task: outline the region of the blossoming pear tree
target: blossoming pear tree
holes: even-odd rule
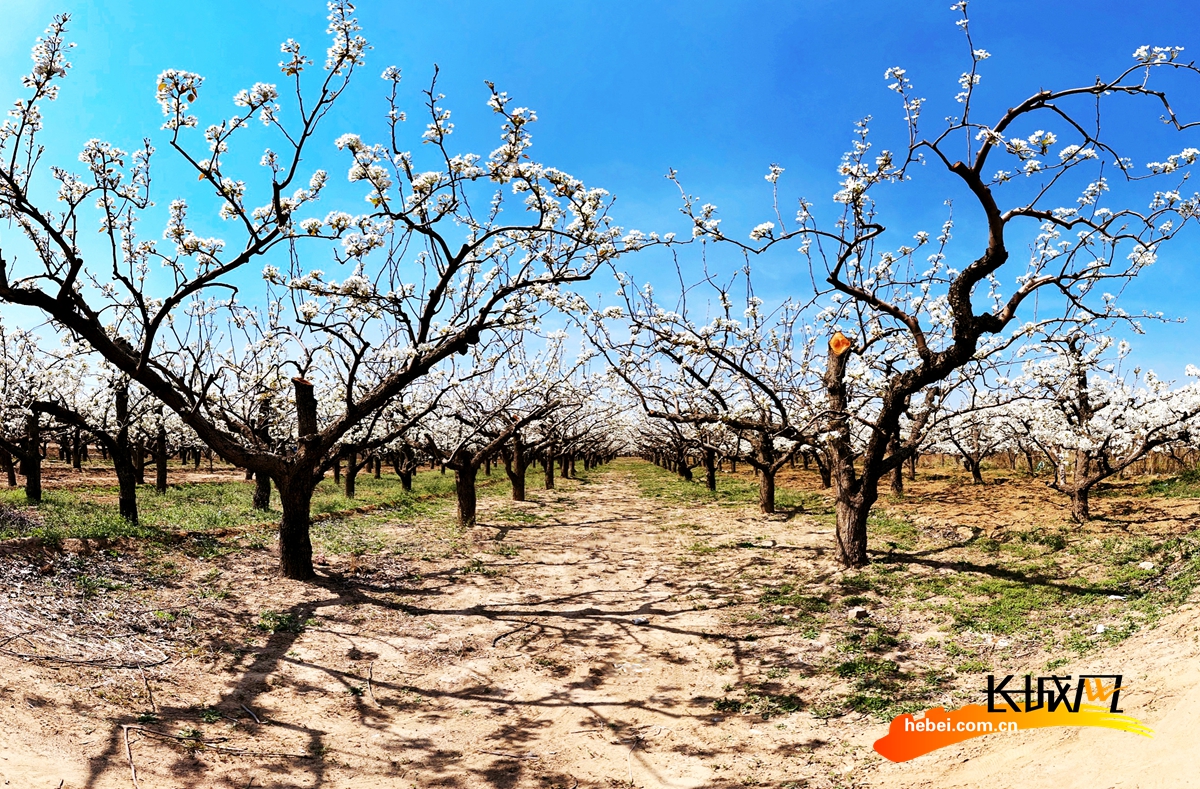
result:
[[[979,92],[989,53],[974,45],[965,1],[953,5],[965,40],[968,66],[945,122],[928,125],[926,103],[903,68],[888,68],[884,78],[900,99],[905,126],[898,147],[877,149],[866,118],[858,124],[853,145],[839,166],[841,181],[830,217],[805,198],[786,219],[777,194],[783,168],[774,164],[766,176],[776,194],[774,216],[750,230],[748,241],[723,231],[716,208],[682,192],[695,237],[715,239],[754,255],[784,244],[796,249],[812,277],[814,302],[823,305],[818,324],[832,340],[824,351],[825,437],[835,476],[838,558],[850,568],[867,564],[867,518],[878,497],[879,482],[918,450],[923,429],[900,437],[903,418],[968,364],[1009,347],[1016,334],[1029,335],[1029,323],[1047,330],[1057,318],[1072,323],[1123,316],[1111,294],[1154,262],[1162,248],[1196,220],[1200,197],[1186,192],[1188,172],[1200,156],[1196,141],[1197,122],[1178,118],[1167,84],[1200,77],[1200,68],[1183,59],[1180,47],[1141,47],[1126,68],[1090,83],[1037,90],[985,118]],[[884,218],[897,201],[926,201],[933,195],[937,206],[950,199],[954,209],[940,233],[905,228]],[[877,382],[868,408],[848,397],[848,377],[859,354],[880,344],[888,347],[888,365],[871,364]],[[1161,122],[1185,140],[1180,148],[1154,152],[1156,137],[1128,133],[1129,127]],[[912,184],[946,176],[957,184],[950,192],[938,184],[915,191]],[[969,211],[978,225],[959,232],[953,218]],[[1122,134],[1108,132],[1117,112],[1122,116]],[[1017,253],[1029,241],[1030,254]]]
[[[621,232],[608,219],[609,195],[532,158],[530,128],[537,116],[490,86],[486,100],[501,124],[502,144],[486,156],[456,151],[450,114],[433,86],[423,94],[428,121],[409,147],[397,68],[382,72],[388,93],[385,142],[373,143],[354,133],[342,134],[336,145],[349,160],[349,180],[365,191],[366,211],[315,210],[316,201],[330,198],[318,135],[370,50],[347,0],[329,3],[329,45],[319,65],[297,41],[286,40],[279,68],[287,88],[261,81],[233,96],[233,112],[198,132],[206,90],[203,76],[179,68],[163,72],[153,87],[163,111],[165,144],[193,173],[190,191],[202,186],[206,199],[187,198],[180,183],[161,220],[152,200],[150,169],[156,151],[149,138],[130,151],[99,139],[88,141],[79,157],[83,169],[46,165],[54,152],[42,150],[43,105],[55,99],[68,71],[67,15],[57,17],[33,49],[34,68],[24,80],[26,91],[0,129],[0,217],[22,235],[8,234],[0,254],[0,301],[36,310],[158,399],[219,456],[275,483],[280,497],[280,570],[287,578],[311,579],[310,507],[313,490],[344,437],[434,370],[497,330],[517,329],[534,319],[544,297],[566,283],[580,282],[622,251]],[[265,379],[242,379],[226,358],[262,343],[277,345],[276,359]],[[249,173],[236,153],[255,146],[263,151],[258,170]],[[139,227],[165,222],[163,243],[141,236]],[[264,437],[263,425],[290,422],[289,436]],[[260,292],[248,286],[257,269],[267,282]],[[323,258],[335,269],[330,274],[313,262]]]

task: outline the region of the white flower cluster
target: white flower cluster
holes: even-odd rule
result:
[[[197,127],[198,119],[188,113],[191,103],[195,102],[200,88],[205,80],[200,75],[186,71],[171,69],[161,73],[157,81],[156,98],[167,118],[162,128],[176,131],[182,127]]]

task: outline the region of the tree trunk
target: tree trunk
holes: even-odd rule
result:
[[[544,464],[545,476],[545,489],[549,490],[554,489],[554,477],[555,473],[554,464],[554,459],[552,454],[547,454]]]
[[[821,487],[824,489],[828,489],[832,487],[832,477],[831,470],[828,464],[823,462],[817,461],[817,468],[821,481]]]
[[[978,485],[984,485],[984,480],[981,474],[981,461],[976,461],[972,459],[968,459],[968,469],[970,470],[972,477],[972,483]]]
[[[525,454],[525,450],[521,441],[518,439],[513,441],[511,455],[506,454],[504,458],[506,474],[509,478],[512,490],[512,500],[522,502],[526,500],[526,471],[528,464]]]
[[[716,491],[717,487],[716,482],[716,452],[712,449],[706,449],[704,456],[704,464],[706,475],[706,488],[710,491]]]
[[[253,496],[253,509],[260,511],[270,511],[270,505],[272,484],[269,475],[262,473],[257,473],[255,476],[255,490]]]
[[[145,484],[145,447],[143,441],[139,438],[134,444],[133,460],[134,464],[137,484]]]
[[[137,486],[139,481],[135,458],[133,453],[140,450],[130,446],[129,436],[130,426],[128,383],[117,382],[114,393],[114,403],[117,426],[116,434],[112,438],[112,446],[107,448],[112,459],[119,486],[119,506],[122,517],[134,524],[138,523]]]
[[[355,447],[351,446],[346,449],[347,464],[345,475],[345,494],[346,498],[351,499],[355,498],[356,490],[356,479],[358,471],[358,454]]]
[[[275,482],[279,492],[282,513],[279,527],[280,569],[284,577],[297,580],[309,580],[315,577],[312,561],[311,526],[311,502],[316,484],[320,481],[319,460],[314,450],[318,437],[317,405],[313,384],[302,378],[293,378],[296,407],[296,421],[300,459],[308,460],[312,465],[305,467],[298,464],[291,467],[289,474],[276,477]]]
[[[1089,500],[1090,486],[1075,488],[1071,492],[1071,513],[1074,520],[1080,523],[1084,523],[1090,520],[1090,513]]]
[[[908,478],[911,482],[916,480],[917,453],[915,452],[908,458]]]
[[[372,460],[374,471],[374,479],[381,479],[382,469],[382,459],[378,456],[374,456]]]
[[[41,466],[42,456],[39,418],[36,413],[26,417],[26,456],[24,465],[25,469],[26,483],[25,488],[27,500],[31,503],[37,504],[42,501]]]
[[[768,469],[762,469],[759,479],[759,502],[760,510],[767,515],[776,512],[775,501],[775,481],[776,471],[773,467]]]
[[[903,497],[904,493],[903,462],[890,471],[890,484],[892,495],[898,497]]]
[[[167,492],[167,465],[168,461],[167,450],[167,439],[165,427],[160,424],[156,437],[154,453],[156,470],[156,489],[159,494]]]
[[[17,482],[16,475],[12,455],[8,452],[4,450],[0,450],[0,463],[6,475],[8,487],[17,487]]]
[[[312,549],[310,533],[311,519],[310,511],[314,482],[310,475],[298,473],[294,477],[277,480],[282,512],[279,529],[280,567],[282,575],[286,578],[298,580],[309,580],[315,577],[312,561]]]
[[[867,547],[867,521],[870,509],[870,505],[855,500],[856,497],[839,496],[836,503],[836,527],[837,545],[840,563],[848,567],[862,567],[868,564]]]
[[[136,525],[139,519],[137,499],[137,481],[135,465],[127,447],[123,449],[118,448],[111,453],[118,482],[119,490],[119,509],[121,517],[130,523]]]
[[[461,528],[470,528],[475,526],[477,503],[476,479],[479,467],[465,463],[463,466],[455,470],[455,483],[458,521]]]
[[[72,467],[77,470],[81,470],[83,457],[83,448],[82,431],[77,425],[73,430],[72,441]]]

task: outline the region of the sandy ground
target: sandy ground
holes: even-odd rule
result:
[[[731,638],[723,610],[697,603],[748,590],[742,572],[762,560],[745,551],[700,562],[686,548],[698,539],[771,543],[811,579],[831,575],[829,527],[802,517],[765,517],[743,508],[668,505],[641,499],[631,478],[612,472],[592,485],[569,481],[523,505],[483,498],[480,526],[467,535],[458,558],[327,557],[315,585],[279,580],[270,550],[243,549],[223,556],[174,556],[169,575],[148,575],[131,560],[73,556],[6,558],[9,609],[28,619],[25,642],[0,639],[9,651],[37,651],[38,661],[0,655],[0,780],[14,787],[131,787],[154,789],[170,787],[707,787],[994,786],[1031,787],[1188,786],[1200,708],[1196,611],[1180,611],[1158,627],[1059,672],[1095,668],[1132,678],[1125,709],[1156,729],[1153,740],[1116,732],[1063,729],[984,738],[900,765],[887,764],[869,748],[888,726],[861,714],[821,720],[804,711],[773,718],[713,711],[731,685],[781,666],[801,673],[825,647],[794,632],[755,640]],[[64,606],[51,629],[47,605],[19,608],[46,570],[64,581],[81,570],[123,581],[124,587]],[[82,640],[106,615],[123,623],[116,636]],[[255,627],[268,610],[298,625],[269,633]],[[395,539],[411,543],[413,523],[386,526]],[[198,590],[218,586],[224,596],[203,596]],[[45,660],[56,653],[78,662]],[[216,571],[222,582],[204,586]]]
[[[1197,635],[1200,631],[1200,615],[1192,604],[1153,628],[1113,648],[1055,670],[1056,674],[1123,673],[1128,691],[1122,694],[1121,708],[1154,730],[1153,738],[1146,738],[1123,732],[1091,728],[1062,728],[1035,730],[1026,733],[989,735],[899,764],[884,763],[865,782],[874,787],[936,787],[943,789],[987,786],[1003,789],[1108,789],[1115,787],[1149,789],[1200,786],[1200,772],[1196,768],[1200,722],[1200,654]]]

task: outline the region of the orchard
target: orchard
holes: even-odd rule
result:
[[[410,76],[386,62],[404,51],[371,31],[348,0],[331,1],[320,47],[281,32],[269,74],[233,57],[219,75],[166,66],[136,94],[154,102],[156,122],[90,118],[81,149],[58,107],[77,89],[76,15],[52,15],[0,131],[0,664],[12,707],[0,717],[0,776],[26,786],[815,786],[906,785],[869,747],[897,714],[974,703],[984,676],[1078,667],[1148,643],[1187,612],[1200,581],[1200,372],[1186,341],[1164,343],[1188,316],[1157,309],[1142,287],[1160,268],[1191,266],[1197,247],[1200,70],[1180,46],[1140,46],[1091,80],[1048,67],[1031,91],[999,74],[964,1],[937,22],[957,61],[948,92],[891,65],[849,132],[840,161],[784,148],[725,195],[711,170],[664,160],[656,188],[621,203],[622,167],[593,167],[498,83],[448,99],[438,66]]]

